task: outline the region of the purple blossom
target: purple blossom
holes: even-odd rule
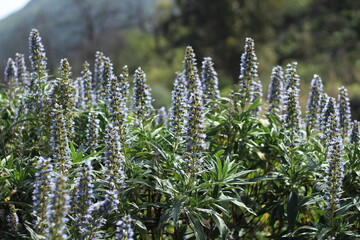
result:
[[[348,96],[347,89],[343,86],[338,89],[339,90],[338,99],[339,119],[340,125],[340,129],[345,140],[349,136],[351,128],[351,115],[350,100]]]
[[[277,66],[273,68],[271,78],[271,82],[269,88],[268,98],[268,102],[269,106],[268,107],[268,111],[271,113],[280,113],[282,109],[283,105],[283,84],[284,80],[283,73],[281,66]]]
[[[305,120],[306,126],[310,128],[310,129],[319,128],[320,124],[320,121],[319,121],[321,113],[321,99],[322,95],[323,87],[322,81],[319,75],[315,74],[312,80],[311,84],[310,95],[308,101]]]
[[[212,60],[210,57],[208,57],[203,59],[202,66],[201,78],[202,84],[202,89],[204,94],[204,98],[207,102],[213,100],[220,98],[220,92],[218,86],[218,79],[217,75],[218,75],[214,68]]]

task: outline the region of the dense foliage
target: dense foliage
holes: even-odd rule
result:
[[[0,223],[0,234],[3,239],[263,239],[355,239],[360,237],[360,168],[359,153],[360,135],[359,122],[351,120],[351,111],[346,88],[339,88],[338,100],[324,93],[321,78],[314,74],[306,112],[302,114],[299,102],[300,80],[296,62],[290,63],[284,68],[274,66],[266,101],[263,96],[254,41],[250,38],[246,39],[244,52],[241,58],[239,82],[228,97],[220,96],[218,88],[219,80],[211,58],[205,58],[200,69],[192,47],[186,47],[183,70],[178,72],[173,86],[171,108],[154,109],[153,100],[145,72],[140,67],[135,71],[132,91],[130,91],[130,78],[127,66],[123,67],[120,76],[115,76],[111,59],[100,52],[96,53],[93,73],[88,63],[84,63],[81,75],[74,80],[67,59],[61,60],[57,79],[52,77],[47,69],[47,57],[38,31],[34,29],[30,34],[30,66],[26,68],[23,54],[17,54],[14,60],[10,58],[5,72],[6,88],[0,94]]]

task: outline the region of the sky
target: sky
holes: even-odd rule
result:
[[[0,19],[2,19],[15,12],[19,10],[25,6],[30,0],[0,0]]]

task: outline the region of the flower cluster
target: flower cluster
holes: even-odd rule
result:
[[[98,96],[100,92],[104,91],[102,88],[102,83],[104,82],[103,78],[104,64],[104,53],[97,51],[95,55],[94,71],[93,84],[92,88],[94,92],[95,104],[97,101],[95,100],[98,100],[99,96]]]
[[[9,214],[7,216],[7,221],[9,228],[10,232],[17,233],[19,228],[19,218],[17,214],[17,211],[14,204],[9,204]]]
[[[16,77],[20,86],[28,86],[28,75],[25,62],[25,58],[24,54],[16,53],[15,56],[15,64],[17,68],[17,75]]]
[[[169,124],[171,133],[174,135],[174,139],[180,139],[182,135],[184,126],[186,121],[186,110],[187,112],[186,100],[185,102],[187,92],[186,91],[183,75],[181,73],[177,73],[177,76],[175,80],[173,89],[172,94],[172,105],[170,109],[170,117]]]
[[[100,126],[99,125],[100,120],[97,118],[97,114],[95,111],[91,110],[89,113],[88,118],[87,128],[86,139],[86,144],[92,153],[96,152],[97,146],[98,148],[99,130]]]
[[[350,102],[346,88],[342,86],[337,90],[339,90],[338,99],[339,119],[340,123],[340,129],[345,140],[347,138],[350,132],[351,128],[351,115]]]
[[[54,109],[56,104],[61,107],[63,111],[64,120],[65,120],[67,129],[70,129],[70,133],[74,132],[73,125],[73,115],[72,111],[74,110],[75,106],[75,98],[76,92],[73,81],[70,77],[72,72],[70,72],[71,68],[67,59],[62,59],[60,64],[59,73],[60,77],[56,79],[52,90],[51,97],[51,103]],[[68,136],[71,137],[71,135]]]
[[[323,86],[322,81],[319,75],[315,74],[313,78],[311,83],[310,94],[308,101],[305,122],[307,127],[311,129],[318,128],[320,123],[319,121],[321,113],[321,108],[320,103],[321,105],[321,99],[323,90]]]
[[[254,92],[260,93],[260,88],[258,75],[257,71],[258,67],[257,57],[255,53],[255,47],[254,40],[250,38],[246,38],[245,43],[245,47],[244,52],[241,57],[240,71],[239,82],[240,87],[239,91],[242,104],[242,106],[255,100],[258,95],[254,96]]]
[[[331,134],[333,133],[329,132],[327,128],[329,123],[328,123],[331,116],[331,115],[336,113],[336,102],[335,98],[331,97],[327,97],[326,103],[325,106],[322,111],[321,118],[320,129],[323,135],[322,136],[323,139],[328,138],[327,133]]]
[[[67,177],[60,175],[53,177],[51,183],[51,191],[49,195],[49,203],[47,206],[47,216],[48,226],[45,231],[45,236],[46,234],[47,239],[54,240],[58,240],[67,239],[66,224],[68,221],[67,215],[70,209],[70,197],[66,185]]]
[[[108,101],[110,100],[108,97],[110,91],[111,83],[112,80],[115,76],[113,70],[113,65],[109,57],[104,57],[103,64],[103,71],[102,75],[101,82],[100,81],[101,86],[99,94],[101,99],[104,101]]]
[[[343,140],[339,131],[340,130],[339,117],[337,110],[328,117],[327,127],[327,131],[328,139],[327,144],[328,148],[327,157],[327,161],[326,174],[324,179],[326,184],[325,193],[325,201],[329,209],[336,209],[340,207],[340,200],[342,193],[342,181],[344,177],[344,158],[343,160],[344,151]]]
[[[301,111],[299,101],[299,77],[296,72],[296,68],[297,64],[296,62],[288,65],[286,71],[285,82],[286,84],[284,96],[284,106],[282,118],[287,135],[293,140],[300,137],[301,119]]]
[[[284,80],[282,67],[281,66],[277,66],[272,69],[272,71],[271,80],[269,88],[268,99],[268,111],[271,113],[280,113],[282,109],[283,103],[283,84]]]
[[[12,58],[8,58],[7,66],[6,66],[4,74],[5,76],[5,80],[7,83],[10,89],[11,89],[15,88],[18,84],[17,73],[18,70],[17,69],[16,64]]]
[[[153,100],[151,96],[151,90],[149,87],[146,83],[146,76],[144,71],[139,67],[135,72],[134,77],[134,84],[132,100],[132,107],[134,111],[134,114],[137,119],[138,123],[140,122],[138,121],[143,121],[149,117],[151,115],[153,108],[152,104]]]
[[[120,203],[119,198],[119,194],[121,190],[125,187],[124,182],[125,178],[124,167],[125,159],[124,157],[119,135],[119,126],[113,126],[111,123],[108,127],[107,133],[105,137],[106,152],[105,153],[105,162],[104,162],[106,170],[106,179],[105,179],[109,186],[108,195],[115,207]]]
[[[44,230],[46,225],[46,215],[47,207],[49,199],[49,193],[51,190],[51,185],[50,185],[53,173],[53,166],[50,158],[40,157],[37,162],[36,167],[35,181],[32,199],[33,199],[33,214],[36,218],[34,224],[36,227],[37,232],[41,235],[45,234]]]
[[[84,92],[84,97],[83,101],[84,101],[86,106],[90,106],[94,101],[92,81],[92,73],[90,70],[90,65],[89,63],[85,61],[85,62],[83,65],[83,69],[81,72],[81,78],[83,82]]]
[[[52,120],[52,124],[50,128],[51,140],[50,138],[51,145],[51,149],[53,154],[53,158],[56,168],[61,170],[62,172],[66,172],[68,167],[70,154],[68,143],[69,142],[68,137],[69,133],[65,117],[64,116],[64,111],[61,105],[55,104],[51,113]]]
[[[201,93],[202,95],[202,86],[201,81],[198,74],[197,65],[194,51],[192,47],[188,46],[185,51],[184,68],[183,74],[183,78],[186,89],[186,99],[190,99],[190,95],[194,93]]]
[[[31,78],[30,89],[35,90],[37,86],[38,88],[37,84],[42,85],[46,83],[48,75],[47,74],[47,60],[45,52],[45,50],[41,41],[41,38],[37,29],[32,29],[30,33],[29,41],[29,45],[30,51],[29,58],[31,66],[30,70],[31,72]]]
[[[114,126],[117,126],[122,129],[124,128],[124,124],[128,113],[127,104],[129,90],[128,75],[128,69],[126,65],[123,69],[123,73],[118,77],[114,76],[110,79],[108,89],[108,110],[110,115],[111,121]],[[122,131],[121,134],[122,136]]]
[[[93,191],[94,186],[93,181],[91,160],[86,160],[75,182],[76,186],[72,203],[74,216],[74,220],[79,227],[80,232],[83,234],[87,232],[86,230],[89,224],[87,215],[89,210],[90,206],[94,204],[95,198]]]
[[[116,223],[117,228],[116,229],[116,234],[115,239],[118,240],[133,240],[134,233],[132,228],[131,225],[132,219],[130,215],[126,215],[120,220]]]
[[[204,99],[207,101],[214,100],[220,98],[220,94],[218,86],[218,80],[217,73],[214,68],[214,64],[211,58],[209,57],[205,57],[202,63],[202,70],[201,74],[202,88],[204,96]]]

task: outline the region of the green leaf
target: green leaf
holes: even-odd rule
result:
[[[206,236],[199,221],[196,217],[191,214],[188,214],[188,216],[194,231],[196,239],[199,240],[205,240],[206,238]]]
[[[296,220],[297,215],[298,203],[298,194],[297,189],[293,188],[290,193],[287,204],[287,217],[289,225],[289,229],[292,231],[294,228]]]
[[[183,197],[179,199],[179,200],[174,206],[172,212],[172,217],[174,222],[174,226],[177,227],[177,223],[178,221],[179,215],[181,212],[181,208],[184,202],[187,197],[185,196],[183,196]]]
[[[224,221],[219,215],[219,214],[214,211],[213,215],[212,213],[211,215],[217,226],[222,237],[225,237],[225,235],[228,229]]]
[[[331,228],[323,228],[319,233],[317,237],[318,240],[321,240],[325,238],[323,237],[325,237],[327,233],[331,231]]]

